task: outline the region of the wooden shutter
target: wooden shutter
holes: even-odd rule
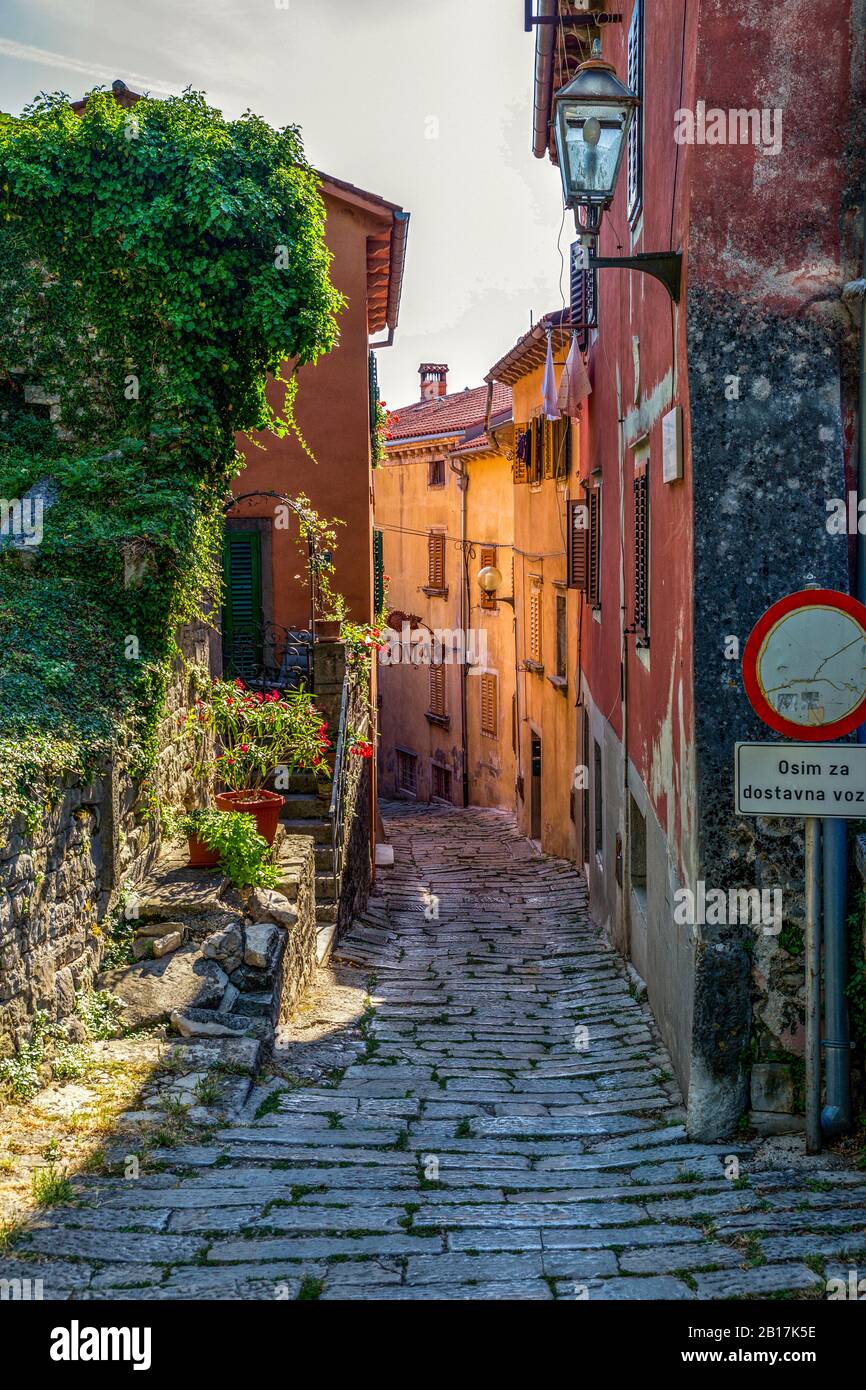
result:
[[[541,482],[543,477],[544,446],[544,427],[545,423],[542,417],[538,415],[532,423],[532,460],[530,470],[530,482],[535,483]]]
[[[374,588],[374,615],[380,614],[384,605],[384,568],[383,545],[383,534],[381,530],[375,529],[373,533],[373,566]]]
[[[634,625],[647,636],[649,629],[649,470],[645,467],[635,476],[634,484]]]
[[[514,443],[513,448],[514,452],[513,475],[514,484],[525,483],[528,477],[527,460],[519,457],[519,452],[521,441],[525,436],[526,431],[524,426],[514,424]]]
[[[591,330],[598,327],[597,269],[592,267],[592,258],[578,240],[571,245],[570,280],[571,296],[570,315],[572,328],[576,331],[578,347],[585,354],[590,346]]]
[[[600,599],[600,543],[601,539],[600,520],[600,491],[595,487],[587,495],[589,515],[587,558],[587,581],[586,590],[589,603],[593,606],[598,606]]]
[[[529,639],[529,653],[531,660],[541,663],[542,657],[541,608],[541,587],[533,586],[530,592]]]
[[[443,663],[430,666],[430,712],[439,717],[446,717],[446,685],[445,681],[446,669]]]
[[[496,566],[497,547],[486,546],[482,546],[480,550],[480,567]],[[497,606],[496,594],[488,594],[482,590],[482,595],[480,603],[480,608],[488,610],[495,610]]]
[[[379,444],[377,425],[377,413],[380,396],[378,382],[378,375],[377,360],[375,352],[371,350],[368,354],[369,415],[371,443],[373,458],[377,456]]]
[[[568,476],[570,470],[571,454],[571,422],[568,416],[564,416],[554,424],[554,477],[563,478]]]
[[[441,590],[445,588],[445,535],[436,533],[431,533],[428,538],[428,587]]]
[[[632,223],[637,219],[642,203],[642,144],[643,108],[643,0],[635,0],[628,37],[627,52],[627,82],[629,87],[638,97],[641,103],[635,111],[629,131],[627,150],[627,216]]]
[[[543,476],[545,480],[553,478],[555,469],[555,453],[557,433],[555,429],[557,422],[550,420],[544,419],[542,424],[543,440]]]
[[[223,555],[224,569],[223,636],[223,656],[224,672],[228,676],[250,679],[255,676],[261,663],[262,626],[261,538],[258,531],[227,530],[224,535]]]
[[[567,509],[568,543],[567,558],[567,586],[586,592],[588,587],[589,524],[589,499],[568,500]]]
[[[494,738],[498,737],[498,677],[494,674],[482,674],[481,679],[481,731],[483,735]]]

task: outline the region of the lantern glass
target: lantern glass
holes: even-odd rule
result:
[[[502,584],[502,572],[495,566],[486,566],[478,572],[478,583],[482,590],[487,594],[491,594],[496,592]]]
[[[555,95],[553,103],[553,126],[566,206],[573,209],[583,206],[605,208],[613,200],[617,180],[625,151],[630,124],[639,101],[638,97],[618,79],[614,67],[599,59],[591,59],[580,66],[574,78]]]

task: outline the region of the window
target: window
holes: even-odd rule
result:
[[[486,673],[481,676],[480,682],[481,688],[481,730],[483,736],[498,738],[498,677],[494,674]]]
[[[531,661],[540,664],[542,660],[542,615],[541,611],[542,591],[540,585],[534,584],[530,592],[529,619],[529,656]]]
[[[430,665],[430,694],[429,713],[438,718],[443,719],[447,716],[446,705],[446,669],[444,664]]]
[[[597,741],[593,739],[593,783],[594,805],[594,844],[596,853],[600,858],[603,853],[603,800],[602,777],[602,759],[601,748]]]
[[[568,587],[583,590],[591,606],[598,606],[600,599],[600,490],[596,488],[587,492],[582,499],[569,501],[567,521],[568,531],[567,579]]]
[[[400,791],[415,796],[417,792],[417,755],[404,750],[397,750],[397,786]]]
[[[452,802],[452,788],[451,770],[437,763],[432,763],[432,780],[431,795],[434,800]]]
[[[565,595],[557,594],[556,599],[556,676],[561,679],[567,679],[567,600]]]
[[[543,476],[545,480],[554,478],[556,447],[556,441],[555,426],[560,422],[544,419],[542,423],[543,431]]]
[[[643,139],[644,63],[643,59],[644,35],[643,0],[635,0],[628,37],[627,84],[641,101],[635,112],[629,131],[627,150],[627,215],[632,226],[637,221],[642,207],[642,151]]]
[[[528,482],[532,448],[532,432],[530,427],[515,424],[514,431],[514,452],[513,479],[515,484]]]
[[[381,614],[385,601],[384,570],[383,532],[377,529],[373,531],[373,565],[374,587],[373,605],[375,615]]]
[[[437,459],[430,462],[428,476],[428,487],[444,487],[446,479],[445,472],[445,463],[444,459]]]
[[[597,269],[591,268],[591,260],[586,249],[578,240],[571,245],[570,281],[571,285],[571,324],[577,335],[578,349],[585,354],[590,346],[592,330],[598,327]]]
[[[639,468],[634,479],[634,629],[647,641],[649,637],[649,581],[650,559],[650,513],[649,468],[648,463]]]
[[[580,732],[580,754],[579,763],[584,769],[582,775],[584,783],[582,798],[581,839],[582,862],[587,865],[590,855],[590,836],[588,766],[588,754],[590,743],[588,715],[585,706],[581,713],[579,728]]]
[[[588,546],[587,596],[590,606],[598,607],[601,601],[600,592],[600,574],[601,540],[600,532],[601,518],[601,488],[597,487],[588,492],[589,523]]]
[[[445,558],[446,536],[441,533],[431,533],[428,537],[428,588],[443,592],[445,588]]]
[[[228,678],[252,679],[259,673],[263,636],[261,536],[257,530],[226,530],[223,543],[224,595],[222,621],[224,675]]]
[[[480,568],[495,566],[497,553],[496,547],[482,546],[480,550]],[[491,594],[482,591],[482,596],[480,602],[480,608],[488,610],[496,610],[497,602],[495,592]]]
[[[645,905],[647,896],[646,835],[646,820],[630,792],[629,795],[629,814],[630,844],[629,861],[631,888],[641,904]]]
[[[529,482],[536,485],[542,481],[544,474],[544,433],[545,421],[539,416],[531,424],[532,436],[532,443],[531,460],[529,466]]]

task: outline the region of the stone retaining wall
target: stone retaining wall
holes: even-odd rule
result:
[[[197,799],[191,747],[178,736],[178,716],[189,700],[190,674],[180,661],[169,689],[159,736],[161,751],[152,774],[144,780],[130,778],[116,762],[107,762],[88,786],[67,779],[59,785],[36,830],[29,834],[18,820],[0,844],[0,1056],[11,1055],[28,1037],[34,1012],[43,1009],[59,1020],[74,1012],[76,992],[89,985],[98,969],[104,943],[102,924],[115,905],[120,888],[135,886],[153,866],[160,849],[159,820],[154,808],[158,800],[179,810]],[[208,647],[207,630],[198,623],[180,631],[177,641],[186,662],[207,667]]]

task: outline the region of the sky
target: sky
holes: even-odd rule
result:
[[[231,119],[250,108],[276,126],[300,124],[308,157],[315,166],[399,204],[411,213],[406,273],[395,345],[378,354],[382,394],[393,409],[419,396],[418,365],[423,360],[449,363],[449,391],[480,384],[489,368],[540,315],[562,306],[569,289],[558,246],[565,256],[574,231],[564,224],[558,171],[530,153],[534,40],[523,28],[524,0],[73,0],[4,0],[0,22],[0,109],[17,114],[39,91],[65,91],[73,97],[119,76],[133,89],[163,96],[192,84]]]

